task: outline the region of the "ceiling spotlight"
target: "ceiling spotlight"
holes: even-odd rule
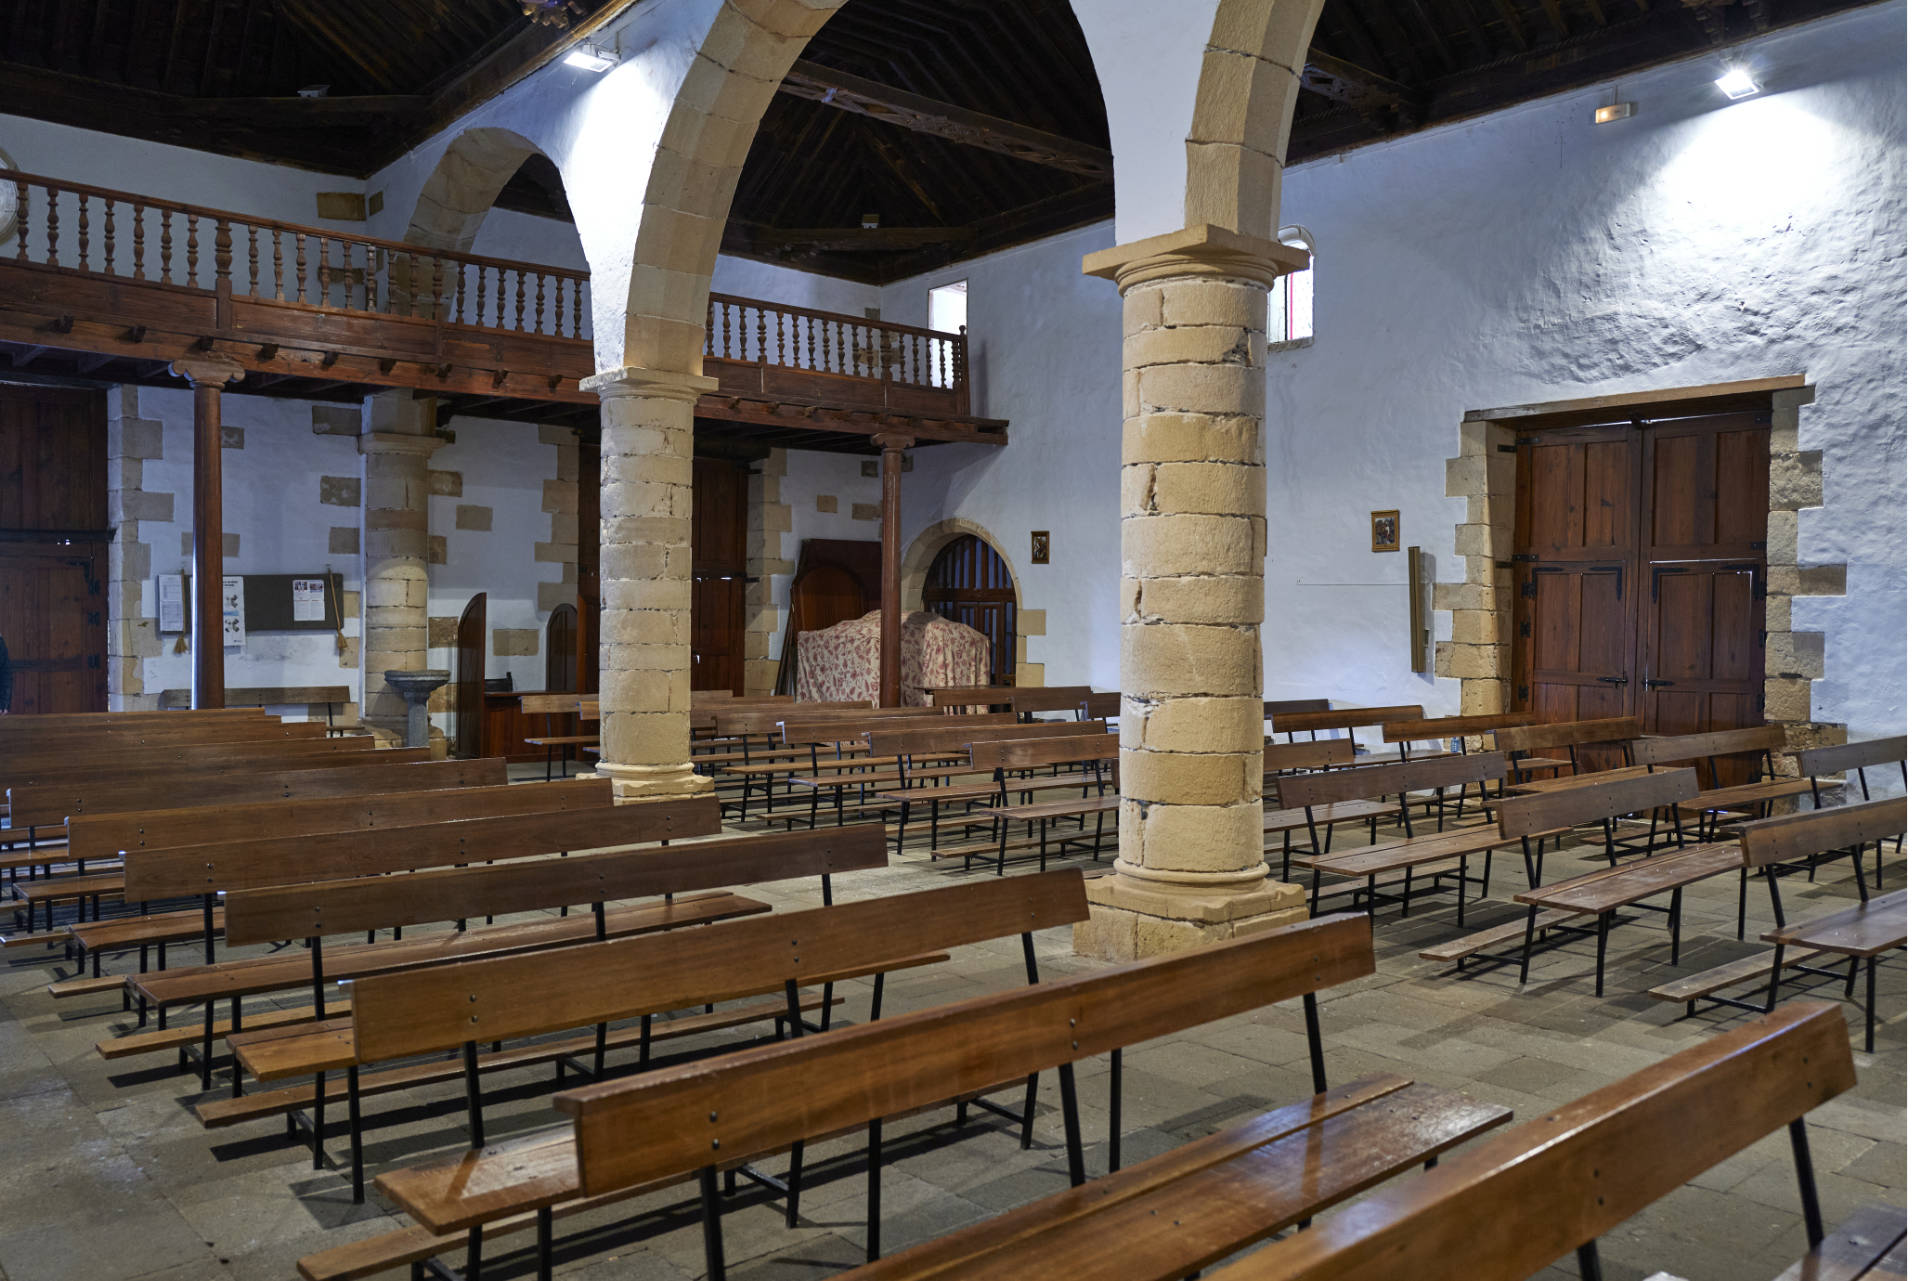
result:
[[[617,52],[614,48],[590,41],[583,41],[572,48],[562,59],[567,66],[596,73],[603,73],[617,64],[619,60]]]
[[[1760,86],[1746,69],[1741,67],[1733,67],[1713,83],[1730,99],[1737,100],[1752,96],[1760,92]]]
[[[861,216],[861,227],[866,230],[878,230],[881,224],[880,214],[874,213],[866,213]]]

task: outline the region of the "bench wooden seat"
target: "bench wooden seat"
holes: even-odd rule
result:
[[[1683,812],[1699,814],[1751,808],[1778,800],[1806,795],[1811,787],[1824,791],[1833,791],[1845,788],[1845,779],[1825,778],[1819,779],[1779,778],[1713,789],[1679,805]]]
[[[1287,815],[1297,813],[1308,836],[1310,854],[1323,854],[1330,847],[1334,824],[1345,819],[1365,817],[1369,823],[1369,843],[1378,844],[1378,819],[1392,816],[1409,838],[1413,833],[1409,794],[1431,791],[1444,800],[1449,789],[1459,788],[1463,797],[1469,788],[1478,787],[1484,798],[1488,782],[1498,783],[1505,773],[1506,761],[1497,753],[1450,754],[1418,761],[1355,765],[1349,768],[1280,776],[1271,787],[1281,810],[1266,817],[1266,831],[1283,830],[1281,878],[1291,878],[1292,825],[1286,822]],[[1444,806],[1435,811],[1443,831],[1446,817]]]
[[[1662,984],[1649,990],[1650,997],[1669,1002],[1685,1002],[1689,1016],[1695,1013],[1697,1005],[1701,1000],[1731,987],[1742,986],[1756,980],[1765,982],[1773,969],[1773,954],[1769,951],[1758,953]],[[1785,965],[1794,966],[1817,955],[1813,950],[1790,947],[1784,959]],[[1717,1003],[1739,1005],[1743,1008],[1762,1008],[1720,997]]]
[[[94,1049],[103,1059],[114,1060],[170,1050],[182,1050],[202,1040],[203,1028],[193,1025],[178,1025],[174,1027],[133,1031],[97,1042]],[[273,1008],[246,1014],[245,1028],[249,1030],[314,1021],[314,1011],[309,1007],[293,1009]],[[337,1017],[350,1011],[350,1002],[343,1000],[330,1000],[322,1011],[324,1017]],[[213,1022],[213,1036],[224,1037],[237,1030],[229,1018],[216,1018]]]
[[[1301,1221],[1510,1120],[1512,1112],[1400,1077],[1376,1075],[1336,1088],[1308,1102],[1282,1107],[1108,1175],[844,1273],[850,1281],[956,1281],[960,1277],[1078,1276],[1175,1281]],[[1179,1231],[1143,1231],[1151,1218],[1179,1227]]]
[[[1855,1071],[1840,1011],[1830,1004],[1799,1003],[1691,1047],[1523,1124],[1495,1133],[1434,1169],[1397,1182],[1367,1200],[1334,1210],[1305,1228],[1211,1273],[1213,1281],[1357,1281],[1404,1277],[1430,1281],[1524,1281],[1576,1253],[1585,1278],[1601,1276],[1599,1239],[1677,1188],[1781,1129],[1788,1129],[1808,1246],[1819,1250],[1825,1236],[1806,1114],[1855,1085]],[[1767,1240],[1754,1239],[1751,1254],[1738,1260],[1754,1276]],[[1799,1277],[1821,1275],[1803,1264]]]
[[[1859,1209],[1800,1260],[1779,1274],[1774,1281],[1895,1281],[1906,1276],[1907,1218],[1904,1209],[1882,1204],[1870,1204]]]
[[[1394,873],[1415,874],[1419,868],[1438,862],[1458,862],[1458,867],[1448,874],[1458,882],[1456,921],[1463,929],[1467,886],[1470,880],[1465,861],[1474,854],[1489,855],[1493,851],[1517,842],[1501,835],[1493,824],[1480,824],[1412,838],[1389,841],[1327,854],[1294,856],[1296,861],[1314,872],[1310,890],[1310,915],[1319,915],[1323,873],[1367,880],[1365,889],[1353,888],[1357,906],[1360,894],[1365,893],[1368,913],[1372,912],[1378,878]],[[1407,915],[1409,895],[1404,887],[1401,894],[1402,916]],[[1482,872],[1480,892],[1483,897],[1487,889],[1487,874]]]
[[[1519,963],[1499,954],[1501,949],[1521,941],[1529,934],[1574,919],[1574,914],[1567,912],[1541,912],[1536,916],[1519,918],[1468,935],[1434,944],[1418,953],[1422,959],[1455,963],[1456,969],[1463,970],[1470,959],[1491,963]]]
[[[1761,940],[1777,947],[1771,971],[1769,1006],[1777,1002],[1786,949],[1805,948],[1814,953],[1832,952],[1866,964],[1865,1052],[1874,1053],[1877,1022],[1877,966],[1883,953],[1907,946],[1906,890],[1899,890],[1873,899],[1869,902],[1810,920],[1792,923],[1764,933]],[[1846,978],[1847,992],[1851,995],[1853,980]]]

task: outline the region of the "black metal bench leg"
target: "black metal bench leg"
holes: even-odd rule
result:
[[[468,1229],[467,1239],[466,1260],[463,1281],[480,1281],[482,1257],[482,1229],[478,1224]]]
[[[704,1249],[706,1257],[708,1281],[724,1281],[725,1263],[720,1219],[721,1213],[719,1192],[714,1167],[709,1166],[702,1169],[700,1179]]]
[[[881,1240],[880,1220],[882,1145],[882,1122],[875,1118],[868,1123],[867,1164],[867,1225],[866,1258],[870,1263],[880,1258]]]
[[[1603,1281],[1602,1265],[1596,1242],[1588,1241],[1578,1247],[1577,1257],[1581,1281]]]
[[[1870,1054],[1875,1053],[1877,988],[1877,956],[1866,957],[1865,1052]]]
[[[1531,955],[1538,911],[1537,905],[1530,905],[1528,909],[1527,929],[1524,936],[1520,969],[1520,983],[1524,988],[1529,976]]]
[[[1085,1183],[1086,1176],[1073,1064],[1067,1062],[1058,1068],[1063,1118],[1066,1128],[1066,1141],[1070,1182],[1074,1187]]]
[[[357,1064],[351,1064],[346,1068],[352,1177],[352,1196],[355,1204],[364,1203],[364,1170],[360,1088]]]
[[[537,1276],[540,1281],[551,1281],[553,1264],[553,1214],[551,1206],[543,1206],[537,1212],[536,1220],[537,1232]]]
[[[324,1168],[325,1110],[325,1095],[326,1073],[323,1071],[315,1075],[313,1117],[313,1169],[318,1170]]]
[[[1680,924],[1683,889],[1677,886],[1672,893],[1669,911],[1670,953],[1670,964],[1675,965],[1679,964],[1680,942]]]
[[[1109,1106],[1109,1154],[1108,1167],[1109,1173],[1118,1172],[1121,1163],[1122,1125],[1122,1048],[1116,1047],[1110,1054]]]
[[[1788,1126],[1799,1193],[1802,1206],[1803,1220],[1810,1249],[1818,1249],[1825,1235],[1806,1126],[1804,1117],[1796,1117]]]
[[[1597,940],[1595,994],[1596,998],[1604,996],[1604,969],[1608,936],[1612,914],[1611,910],[1600,912],[1597,922]]]

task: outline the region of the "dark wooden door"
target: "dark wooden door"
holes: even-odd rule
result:
[[[1517,446],[1515,706],[1551,722],[1631,714],[1651,733],[1681,734],[1761,723],[1765,521],[1769,424],[1746,413],[1542,432]]]
[[[456,663],[454,681],[455,727],[455,753],[464,758],[478,758],[485,748],[485,679],[487,647],[487,593],[479,593],[472,597],[459,618],[456,631]]]
[[[695,458],[693,481],[693,540],[692,661],[691,688],[698,690],[730,690],[739,695],[744,692],[745,636],[745,563],[748,470],[729,459]]]
[[[988,638],[990,649],[990,684],[1012,685],[1015,678],[1017,599],[1010,570],[992,546],[974,535],[961,535],[942,548],[929,569],[923,595],[924,609],[980,631]]]
[[[105,399],[95,391],[0,385],[0,638],[6,643],[12,674],[12,713],[105,711],[108,705],[106,590],[108,537]]]

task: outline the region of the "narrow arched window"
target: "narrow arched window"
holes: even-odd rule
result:
[[[1268,326],[1269,348],[1304,346],[1311,342],[1314,331],[1314,281],[1317,261],[1311,236],[1302,227],[1290,226],[1280,230],[1276,238],[1281,244],[1305,250],[1309,256],[1308,267],[1277,278],[1270,296]]]

